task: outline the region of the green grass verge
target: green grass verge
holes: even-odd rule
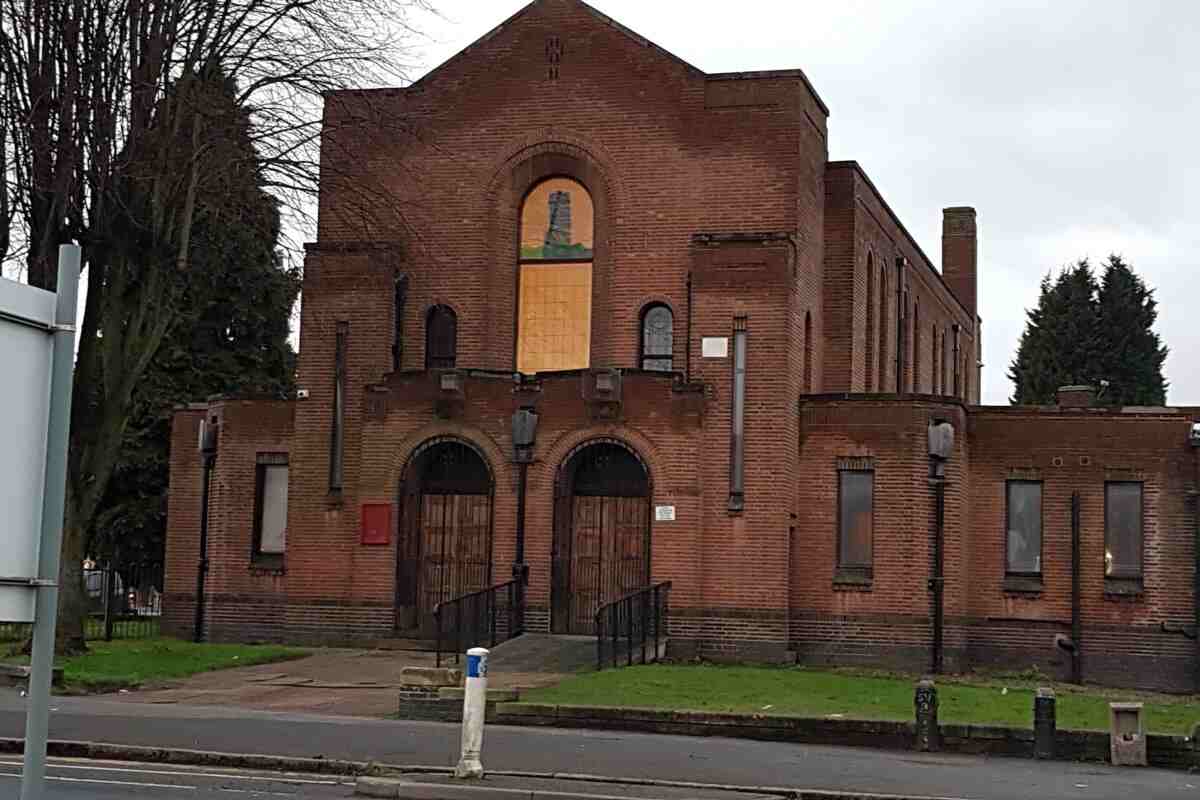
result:
[[[88,652],[82,655],[60,659],[57,663],[63,666],[65,689],[69,692],[100,692],[183,678],[202,672],[284,661],[305,657],[310,651],[298,648],[272,645],[202,644],[167,638],[105,642],[93,641],[88,643]]]
[[[846,670],[822,671],[799,668],[733,667],[706,665],[648,665],[611,670],[568,678],[558,685],[524,692],[523,701],[542,703],[752,713],[816,717],[839,716],[850,719],[912,720],[914,677]],[[1019,677],[976,677],[938,679],[940,721],[1031,728],[1035,687],[1048,683]],[[1115,700],[1144,701],[1147,729],[1156,733],[1189,734],[1200,719],[1200,701],[1192,697],[1056,685],[1058,726],[1063,729],[1108,730],[1108,703]]]

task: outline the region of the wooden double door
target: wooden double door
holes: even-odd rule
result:
[[[430,445],[414,459],[402,484],[401,519],[397,566],[396,627],[399,632],[429,637],[435,633],[433,615],[437,604],[490,587],[492,571],[493,485],[490,471],[480,455],[473,448],[455,439]]]
[[[556,483],[555,527],[552,553],[551,626],[555,633],[590,634],[595,632],[595,616],[600,606],[648,586],[650,574],[650,487],[648,475],[640,460],[621,444],[605,441],[590,445],[574,453],[561,470]]]

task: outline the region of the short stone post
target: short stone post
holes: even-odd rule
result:
[[[1034,701],[1034,756],[1038,759],[1053,759],[1055,755],[1056,723],[1056,697],[1052,688],[1043,687],[1037,689]]]
[[[940,749],[940,734],[938,722],[938,702],[936,686],[932,680],[924,679],[916,684],[914,697],[917,749],[924,752],[933,752]]]
[[[1110,753],[1111,763],[1115,766],[1148,766],[1147,743],[1144,730],[1143,703],[1110,703]]]
[[[467,667],[464,692],[462,741],[462,751],[460,760],[456,766],[455,777],[462,779],[481,779],[484,774],[481,758],[481,751],[486,710],[487,662],[489,653],[488,649],[476,647],[467,650]]]

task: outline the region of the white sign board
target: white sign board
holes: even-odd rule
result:
[[[728,337],[702,337],[702,357],[707,358],[724,358],[728,357]]]
[[[48,333],[54,321],[56,298],[52,293],[0,278],[0,377],[4,384],[0,396],[0,425],[3,429],[0,451],[0,579],[34,579],[37,575],[46,454],[52,356],[52,338]],[[34,590],[14,585],[0,585],[0,621],[30,622],[34,620]]]
[[[674,505],[659,505],[655,507],[655,519],[660,522],[671,521],[675,521],[676,517],[676,510]]]

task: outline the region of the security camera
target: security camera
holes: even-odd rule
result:
[[[1192,423],[1190,435],[1190,441],[1193,447],[1200,447],[1200,421]]]
[[[308,389],[296,389],[296,400],[305,400],[309,399],[310,393]]]

